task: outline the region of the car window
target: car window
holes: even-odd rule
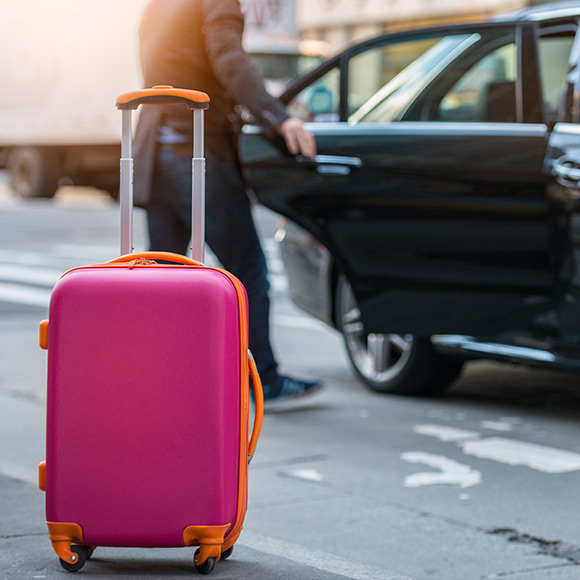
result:
[[[380,89],[405,69],[439,41],[440,37],[435,38],[427,38],[415,39],[376,46],[355,55],[349,60],[348,69],[348,109],[350,114],[357,110]]]
[[[369,46],[349,58],[347,65],[347,101],[341,109],[341,72],[338,64],[302,90],[288,104],[289,112],[305,121],[339,121],[342,110],[347,110],[349,122],[435,121],[444,122],[516,122],[517,49],[514,31],[460,32],[455,34],[396,38],[382,44]],[[573,32],[561,32],[540,37],[538,43],[540,71],[545,109],[549,121],[555,121],[566,74],[568,59],[573,43]]]
[[[516,91],[517,69],[517,52],[515,43],[511,43],[495,50],[480,60],[462,76],[440,102],[434,118],[430,119],[445,122],[516,122]]]
[[[568,34],[553,36],[547,36],[540,38],[538,45],[540,70],[543,99],[548,122],[553,123],[557,121],[560,101],[564,87],[565,79],[568,68],[568,59],[572,48],[574,36],[570,33]]]
[[[446,71],[457,58],[472,46],[478,43],[481,37],[476,33],[465,33],[431,39],[434,43],[393,77],[387,80],[385,84],[352,113],[349,120],[354,123],[362,121],[367,122],[388,122],[400,120],[412,104],[429,84]]]
[[[306,122],[313,122],[338,121],[340,117],[340,71],[338,65],[317,79],[296,95],[288,104],[287,109],[290,114],[297,117]]]
[[[432,70],[438,70],[457,49],[463,50],[479,37],[476,33],[445,37],[441,35],[398,39],[382,44],[369,47],[348,59],[348,84],[347,105],[351,121],[366,115],[387,92],[392,91],[397,93],[399,100],[418,84],[423,86],[425,80],[431,77]],[[288,104],[289,113],[303,120],[319,122],[340,120],[340,69],[337,65],[298,93]],[[384,117],[389,113],[377,111],[377,115]]]

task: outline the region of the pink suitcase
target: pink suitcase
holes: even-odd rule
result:
[[[200,546],[193,559],[197,571],[210,573],[216,562],[229,556],[242,528],[247,502],[247,468],[258,438],[262,420],[262,398],[260,381],[248,348],[246,294],[240,282],[226,271],[206,267],[186,257],[165,253],[131,254],[132,177],[131,111],[142,103],[185,102],[194,112],[194,234],[192,257],[203,257],[203,110],[210,102],[204,93],[161,87],[119,96],[117,106],[123,110],[123,148],[121,166],[121,243],[123,256],[109,263],[78,268],[65,273],[52,292],[48,321],[41,322],[41,346],[48,349],[47,444],[46,461],[40,464],[40,486],[46,493],[46,514],[50,540],[64,568],[72,572],[81,568],[97,546],[142,547]],[[249,438],[250,408],[249,377],[251,373],[255,396],[254,424]]]

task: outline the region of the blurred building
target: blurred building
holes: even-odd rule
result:
[[[331,52],[335,52],[351,42],[365,39],[381,33],[418,27],[459,22],[475,22],[485,20],[496,15],[536,4],[542,4],[547,0],[375,0],[297,0],[297,23],[303,37],[327,41]]]

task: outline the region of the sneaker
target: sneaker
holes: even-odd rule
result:
[[[293,405],[294,403],[321,391],[323,387],[322,380],[302,381],[285,376],[279,376],[275,384],[271,385],[263,385],[264,397],[264,410],[268,411],[285,409]]]

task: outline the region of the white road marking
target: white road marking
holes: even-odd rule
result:
[[[18,284],[8,284],[0,283],[0,302],[6,302],[23,305],[41,307],[48,307],[50,299],[50,290],[44,289]]]
[[[503,417],[499,419],[502,422],[508,423],[514,425],[523,423],[522,422],[522,418],[517,416],[510,416],[506,417]]]
[[[268,270],[275,273],[280,274],[285,274],[285,268],[283,260],[280,256],[280,252],[277,245],[274,241],[273,244],[263,244],[264,252],[267,258],[268,262]]]
[[[312,330],[326,330],[329,328],[318,320],[299,315],[274,315],[273,320],[274,324],[290,328],[294,328]]]
[[[282,274],[275,274],[269,273],[268,278],[271,288],[273,292],[284,293],[288,291],[289,285],[288,280],[286,276]]]
[[[434,437],[444,442],[455,442],[463,451],[467,455],[490,460],[513,466],[525,466],[546,473],[566,473],[580,470],[580,454],[551,447],[500,437],[481,437],[481,433],[447,426],[430,424],[417,425],[413,428],[414,432],[423,435]],[[488,421],[480,423],[487,428],[506,431],[510,430],[514,420],[497,422]]]
[[[283,471],[284,475],[298,479],[314,482],[320,482],[324,481],[324,477],[318,470],[314,469],[292,469]]]
[[[78,260],[82,260],[81,265],[93,263],[99,263],[114,259],[119,256],[119,249],[118,244],[104,245],[99,245],[82,246],[70,244],[57,244],[52,246],[51,253],[56,256],[62,258],[66,258]]]
[[[5,264],[0,264],[0,280],[11,282],[20,282],[40,286],[47,286],[52,287],[57,282],[64,272],[61,270],[55,270],[37,267],[33,268],[21,265]]]
[[[106,256],[114,257],[110,247],[102,246],[82,248],[72,245],[60,244],[51,248],[50,254],[44,256],[41,252],[0,250],[0,301],[27,306],[48,307],[52,288],[68,268],[64,266],[57,268],[64,258],[77,259],[79,264],[99,263]],[[324,331],[329,328],[321,321],[305,315],[276,315],[272,317],[273,324],[287,328]],[[273,291],[287,292],[288,282],[284,273],[269,275]],[[277,247],[270,245],[268,254],[274,253],[272,246],[277,252]],[[275,269],[279,270],[281,262],[278,258]],[[268,262],[272,259],[277,260],[269,255]],[[84,254],[84,258],[80,258],[80,254]]]
[[[513,428],[513,424],[505,422],[499,421],[483,421],[480,423],[480,427],[485,429],[506,432],[510,432]]]
[[[306,547],[255,533],[245,529],[237,542],[246,547],[290,560],[300,565],[309,566],[316,569],[345,577],[354,580],[412,580],[408,577],[400,575],[381,568],[372,567],[351,559],[341,558],[327,553],[310,550]]]
[[[14,264],[27,265],[35,267],[58,266],[63,262],[61,260],[48,253],[44,255],[40,252],[20,250],[14,250],[0,249],[0,261],[9,264]]]
[[[444,442],[455,442],[470,439],[477,438],[481,435],[477,432],[446,426],[431,424],[415,425],[413,429],[417,434],[435,437]]]
[[[443,456],[418,451],[402,453],[401,458],[405,461],[412,463],[419,463],[440,470],[436,472],[426,472],[416,473],[406,477],[404,485],[407,487],[417,487],[429,485],[444,484],[457,485],[464,489],[481,483],[481,473],[466,465],[462,464]]]
[[[580,470],[580,454],[540,445],[497,437],[478,440],[462,442],[460,445],[465,454],[484,459],[487,459],[514,466],[525,466],[546,473],[565,473]]]

